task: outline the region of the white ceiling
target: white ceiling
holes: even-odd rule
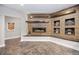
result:
[[[77,4],[24,4],[24,6],[22,6],[19,4],[5,4],[5,6],[9,7],[24,13],[52,13],[63,9],[66,8],[76,5]]]

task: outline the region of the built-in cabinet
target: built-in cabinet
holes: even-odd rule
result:
[[[78,41],[79,41],[79,5],[75,7],[74,7],[64,10],[57,12],[51,15],[53,16],[51,18],[52,22],[52,37],[55,36],[53,37],[63,38],[67,40]],[[70,10],[72,10],[72,13],[70,12],[69,11]],[[66,13],[67,11],[70,13]]]
[[[58,21],[54,21],[54,32],[55,34],[59,34],[60,32],[60,20],[56,20]]]
[[[77,19],[79,19],[78,15],[74,14],[70,14],[70,15],[61,16],[61,17],[52,18],[52,36],[60,38],[63,38],[69,40],[75,41],[79,41],[79,20]]]
[[[75,35],[75,18],[68,18],[70,19],[65,19],[65,35]],[[73,27],[72,28],[72,26],[73,26]]]

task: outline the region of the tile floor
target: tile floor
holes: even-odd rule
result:
[[[30,41],[20,42],[20,38],[15,38],[17,39],[6,40],[5,42],[6,46],[5,47],[1,47],[0,50],[0,55],[79,55],[79,51],[73,50],[73,49],[62,46],[59,45],[48,41],[44,42],[45,41],[41,42],[37,41],[37,42],[34,41]]]

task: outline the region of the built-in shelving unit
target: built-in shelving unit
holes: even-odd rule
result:
[[[65,19],[65,35],[75,35],[75,18],[68,18],[70,19]]]
[[[71,19],[66,19],[65,22],[65,26],[70,26],[75,25],[75,18],[69,18]]]
[[[65,34],[68,35],[75,35],[75,28],[65,28]]]
[[[58,21],[54,21],[54,32],[55,34],[59,34],[60,32],[60,20],[56,20]]]

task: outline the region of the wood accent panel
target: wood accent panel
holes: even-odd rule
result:
[[[30,19],[35,18],[50,18],[50,15],[48,14],[30,14],[28,15]]]
[[[50,23],[47,21],[25,21],[28,23]]]
[[[76,13],[76,10],[65,10],[67,11],[62,11],[54,14],[50,17],[52,18],[62,16],[74,13]]]
[[[79,41],[79,27],[78,29],[79,25],[79,18],[78,13],[74,13],[76,14],[71,14],[63,16],[52,18],[52,26],[53,26],[55,25],[53,23],[55,22],[53,21],[60,20],[60,28],[59,26],[60,30],[60,33],[59,34],[55,34],[54,31],[54,29],[52,29],[52,33],[53,31],[52,36],[53,36],[66,39],[66,40]],[[71,18],[75,18],[75,25],[65,26],[65,21],[66,19],[70,19]],[[66,35],[65,32],[65,28],[74,28],[75,30],[75,35]],[[55,27],[51,27],[53,28]]]
[[[49,14],[51,15],[51,18],[58,17],[71,14],[76,13],[79,9],[79,4],[74,6],[73,6],[59,11]]]
[[[50,36],[48,35],[52,36],[66,39],[66,40],[79,41],[79,15],[78,17],[79,13],[79,5],[78,5],[71,7],[57,12],[49,14],[29,14],[29,15],[28,19],[30,20],[26,21],[28,24],[28,29],[31,34],[29,35],[46,35]],[[34,23],[36,24],[41,23],[41,24],[44,23],[46,24],[47,25],[47,30],[46,28],[47,32],[45,33],[33,33],[31,29],[32,29],[33,22]],[[66,19],[70,19],[71,18],[75,18],[75,25],[71,26],[65,26],[65,21]],[[75,35],[65,35],[65,28],[75,28]],[[60,20],[60,26],[57,27],[57,26],[54,27],[54,21],[57,21],[55,20]],[[60,29],[60,33],[57,33],[59,34],[54,33],[54,28],[61,28]],[[40,22],[40,19],[43,21],[45,21],[43,22]],[[29,17],[32,16],[31,18]],[[46,23],[45,22],[49,22],[47,23]]]

